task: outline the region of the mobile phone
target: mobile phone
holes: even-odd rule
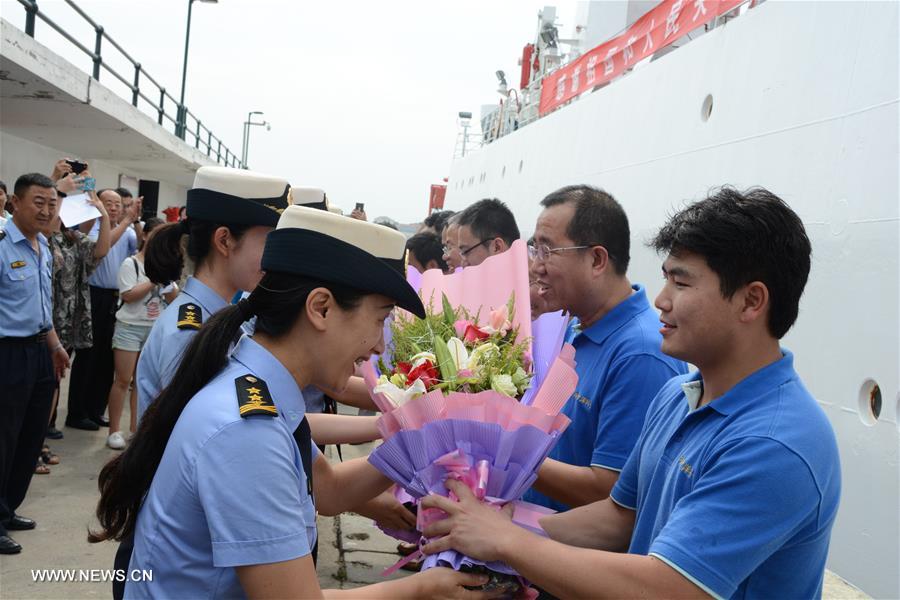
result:
[[[357,202],[355,208],[355,210],[362,212],[364,212],[364,203],[360,202]]]
[[[66,160],[66,163],[70,165],[74,174],[79,174],[87,169],[87,164],[79,161],[71,160]]]

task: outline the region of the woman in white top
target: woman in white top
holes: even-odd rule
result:
[[[108,448],[119,450],[124,449],[127,441],[120,431],[120,423],[124,405],[124,399],[132,380],[137,360],[154,322],[177,293],[177,287],[174,283],[164,289],[151,282],[144,271],[144,249],[153,229],[163,222],[158,219],[149,219],[143,230],[143,243],[138,253],[125,259],[119,269],[118,282],[120,305],[117,314],[112,346],[114,353],[115,378],[108,397],[109,422]],[[130,433],[136,430],[136,390],[132,389],[130,397],[131,420]]]

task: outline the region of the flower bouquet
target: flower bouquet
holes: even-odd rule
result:
[[[570,345],[560,349],[562,318],[545,336],[556,348],[541,347],[542,361],[531,358],[538,349],[532,336],[525,245],[517,241],[508,252],[487,259],[483,264],[447,276],[432,270],[421,275],[419,291],[428,307],[426,319],[415,320],[399,314],[391,325],[389,349],[375,364],[369,362],[362,371],[373,398],[383,413],[377,424],[385,442],[371,454],[369,461],[416,500],[430,493],[449,494],[443,482],[449,477],[464,481],[482,501],[499,507],[514,501],[514,522],[538,531],[537,519],[548,511],[517,500],[535,482],[537,470],[570,421],[558,412],[575,389],[574,352]],[[451,550],[427,557],[422,567],[445,566],[460,570],[489,572],[492,586],[512,592],[525,588],[513,569],[500,562],[484,563]],[[417,514],[419,529],[444,515],[440,510],[420,510]],[[537,381],[543,382],[537,390],[532,384]]]

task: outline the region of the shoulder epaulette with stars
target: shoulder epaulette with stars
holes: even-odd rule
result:
[[[272,400],[265,381],[250,374],[246,374],[236,378],[235,383],[239,404],[240,417],[244,418],[255,415],[277,416],[277,410]]]
[[[202,308],[196,304],[190,303],[180,305],[178,316],[177,327],[180,329],[199,329],[203,321]]]

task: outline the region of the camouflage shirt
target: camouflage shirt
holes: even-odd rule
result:
[[[93,255],[95,244],[88,236],[78,231],[53,233],[48,239],[53,258],[53,315],[54,327],[61,344],[67,349],[92,347],[91,301],[88,278],[99,262]]]

